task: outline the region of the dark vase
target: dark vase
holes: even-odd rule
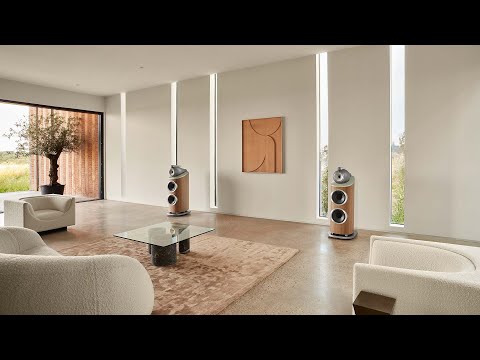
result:
[[[65,185],[57,184],[55,185],[42,185],[40,186],[40,190],[42,195],[51,194],[56,194],[63,195]]]

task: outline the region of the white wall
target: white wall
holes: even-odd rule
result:
[[[315,197],[316,175],[315,67],[315,56],[303,58],[242,70],[218,74],[218,175],[219,207],[217,211],[253,217],[310,222],[315,222],[316,201]],[[242,173],[242,119],[283,116],[284,174],[277,174]]]
[[[105,140],[105,198],[112,200],[121,200],[121,150],[122,146],[121,137],[121,120],[120,95],[113,95],[115,96],[106,97],[105,102]]]
[[[480,176],[480,46],[406,46],[406,166],[405,229],[409,232],[476,240],[480,240],[479,209],[480,192],[477,182]]]
[[[209,76],[178,82],[177,87],[177,164],[184,167],[189,171],[190,207],[191,210],[209,211],[209,178],[210,174],[209,161]]]
[[[70,108],[74,109],[104,112],[104,97],[79,93],[53,88],[14,81],[4,79],[0,79],[0,99],[6,100],[23,102],[49,106]]]
[[[315,87],[315,57],[304,58],[218,74],[218,152],[219,212],[255,217],[304,222],[322,223],[315,219],[316,157]],[[477,140],[480,128],[480,47],[452,46],[406,46],[406,179],[405,232],[480,240],[480,231],[475,222],[478,212],[475,206],[480,194],[475,185],[475,179],[480,177],[480,150]],[[381,45],[351,48],[329,53],[329,170],[330,174],[340,165],[350,170],[356,177],[356,228],[389,231],[390,193],[390,132],[389,47]],[[166,206],[166,181],[170,158],[170,85],[127,93],[127,195],[123,200]],[[209,86],[208,77],[178,82],[178,163],[191,171],[191,209],[209,211],[209,118]],[[284,156],[285,174],[250,174],[241,172],[241,119],[284,116]],[[107,115],[106,133],[107,141],[107,198],[116,198],[120,191],[120,105],[118,96],[106,99]]]
[[[389,46],[364,46],[328,53],[329,107],[329,178],[339,165],[347,169],[355,176],[355,224],[358,229],[389,230],[389,187],[390,165],[389,158],[390,136],[389,69]]]
[[[164,85],[126,93],[126,183],[124,200],[127,201],[153,205],[168,206],[167,199],[168,192],[167,187],[170,164],[170,85]]]

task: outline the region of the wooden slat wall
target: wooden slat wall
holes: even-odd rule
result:
[[[79,117],[82,119],[80,127],[81,129],[81,135],[84,141],[83,145],[77,153],[62,153],[59,159],[59,183],[65,184],[65,189],[64,194],[93,198],[99,198],[99,148],[98,135],[99,119],[98,115],[67,111],[53,110],[58,114],[66,118],[71,117]],[[31,156],[31,174],[35,174],[30,179],[31,191],[36,189],[36,163],[38,160],[38,175],[39,185],[48,184],[49,160],[40,156]],[[51,113],[51,109],[38,108],[38,114],[46,116]],[[30,113],[36,114],[36,108],[31,106]]]

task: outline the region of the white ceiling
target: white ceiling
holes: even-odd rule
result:
[[[148,46],[132,45],[90,45],[80,46],[48,45],[22,46],[1,45],[0,50],[0,78],[14,80],[62,89],[103,96],[115,94],[215,73],[261,65],[268,63],[305,56],[321,52],[334,50],[351,46],[345,45],[152,45]]]

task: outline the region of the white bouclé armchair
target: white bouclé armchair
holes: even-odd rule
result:
[[[63,256],[47,246],[35,231],[16,227],[0,227],[0,314],[53,314],[90,315],[121,314],[146,315],[152,312],[154,300],[153,284],[147,271],[139,261],[131,257],[119,255]]]
[[[62,228],[66,228],[68,226],[75,225],[75,198],[71,196],[57,195],[42,195],[22,198],[18,200],[4,200],[4,222],[5,226],[15,226],[28,228],[38,232]]]
[[[369,264],[360,263],[354,264],[354,277],[353,300],[362,291],[396,299],[392,314],[480,314],[480,247],[465,246],[453,244],[390,237],[372,236],[370,242],[370,249]]]

